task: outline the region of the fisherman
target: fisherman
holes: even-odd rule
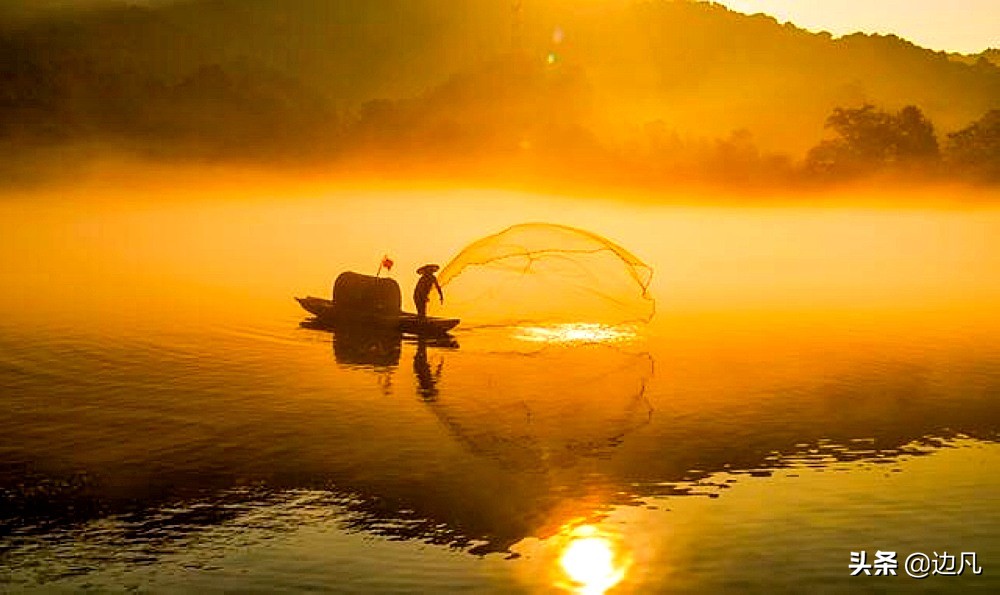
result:
[[[434,273],[438,271],[440,267],[435,264],[427,264],[417,269],[417,274],[421,275],[414,290],[413,298],[416,306],[418,318],[426,318],[426,312],[430,294],[432,287],[436,288],[442,305],[444,300],[442,290]]]

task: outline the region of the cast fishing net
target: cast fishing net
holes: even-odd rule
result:
[[[440,284],[445,287],[447,314],[461,317],[465,323],[477,324],[570,323],[616,324],[648,321],[654,313],[655,303],[647,291],[653,272],[651,268],[619,245],[594,233],[562,225],[530,223],[516,225],[472,243],[447,264],[438,276]]]

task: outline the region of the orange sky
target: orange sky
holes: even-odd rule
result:
[[[774,16],[780,21],[790,21],[801,27],[814,31],[826,30],[835,35],[843,35],[858,31],[869,33],[892,33],[930,49],[974,53],[978,53],[990,47],[1000,48],[1000,2],[994,0],[715,0],[734,10],[749,14],[762,12]]]

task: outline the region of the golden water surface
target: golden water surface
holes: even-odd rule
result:
[[[79,588],[270,591],[312,588],[356,592],[676,592],[844,590],[996,589],[1000,559],[997,464],[1000,460],[1000,210],[986,206],[740,205],[575,198],[485,190],[375,190],[151,193],[101,189],[16,195],[0,201],[0,511],[0,583],[19,589]],[[528,220],[587,228],[620,244],[652,266],[656,315],[648,325],[459,326],[450,341],[403,341],[396,335],[310,330],[292,296],[329,294],[331,281],[343,269],[373,274],[386,253],[397,262],[391,274],[409,295],[417,265],[445,261],[479,237]],[[850,551],[977,552],[984,574],[926,578],[849,576]]]

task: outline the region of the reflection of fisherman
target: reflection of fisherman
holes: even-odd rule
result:
[[[417,273],[421,276],[416,285],[413,296],[417,311],[418,317],[425,318],[429,297],[432,287],[436,288],[442,305],[444,300],[442,290],[434,274],[440,267],[435,264],[427,264],[417,269]]]
[[[438,393],[437,384],[441,374],[443,365],[443,361],[439,361],[436,371],[433,372],[427,358],[427,342],[422,338],[418,339],[416,351],[413,360],[413,369],[417,380],[418,386],[417,393],[426,401],[434,401]]]

